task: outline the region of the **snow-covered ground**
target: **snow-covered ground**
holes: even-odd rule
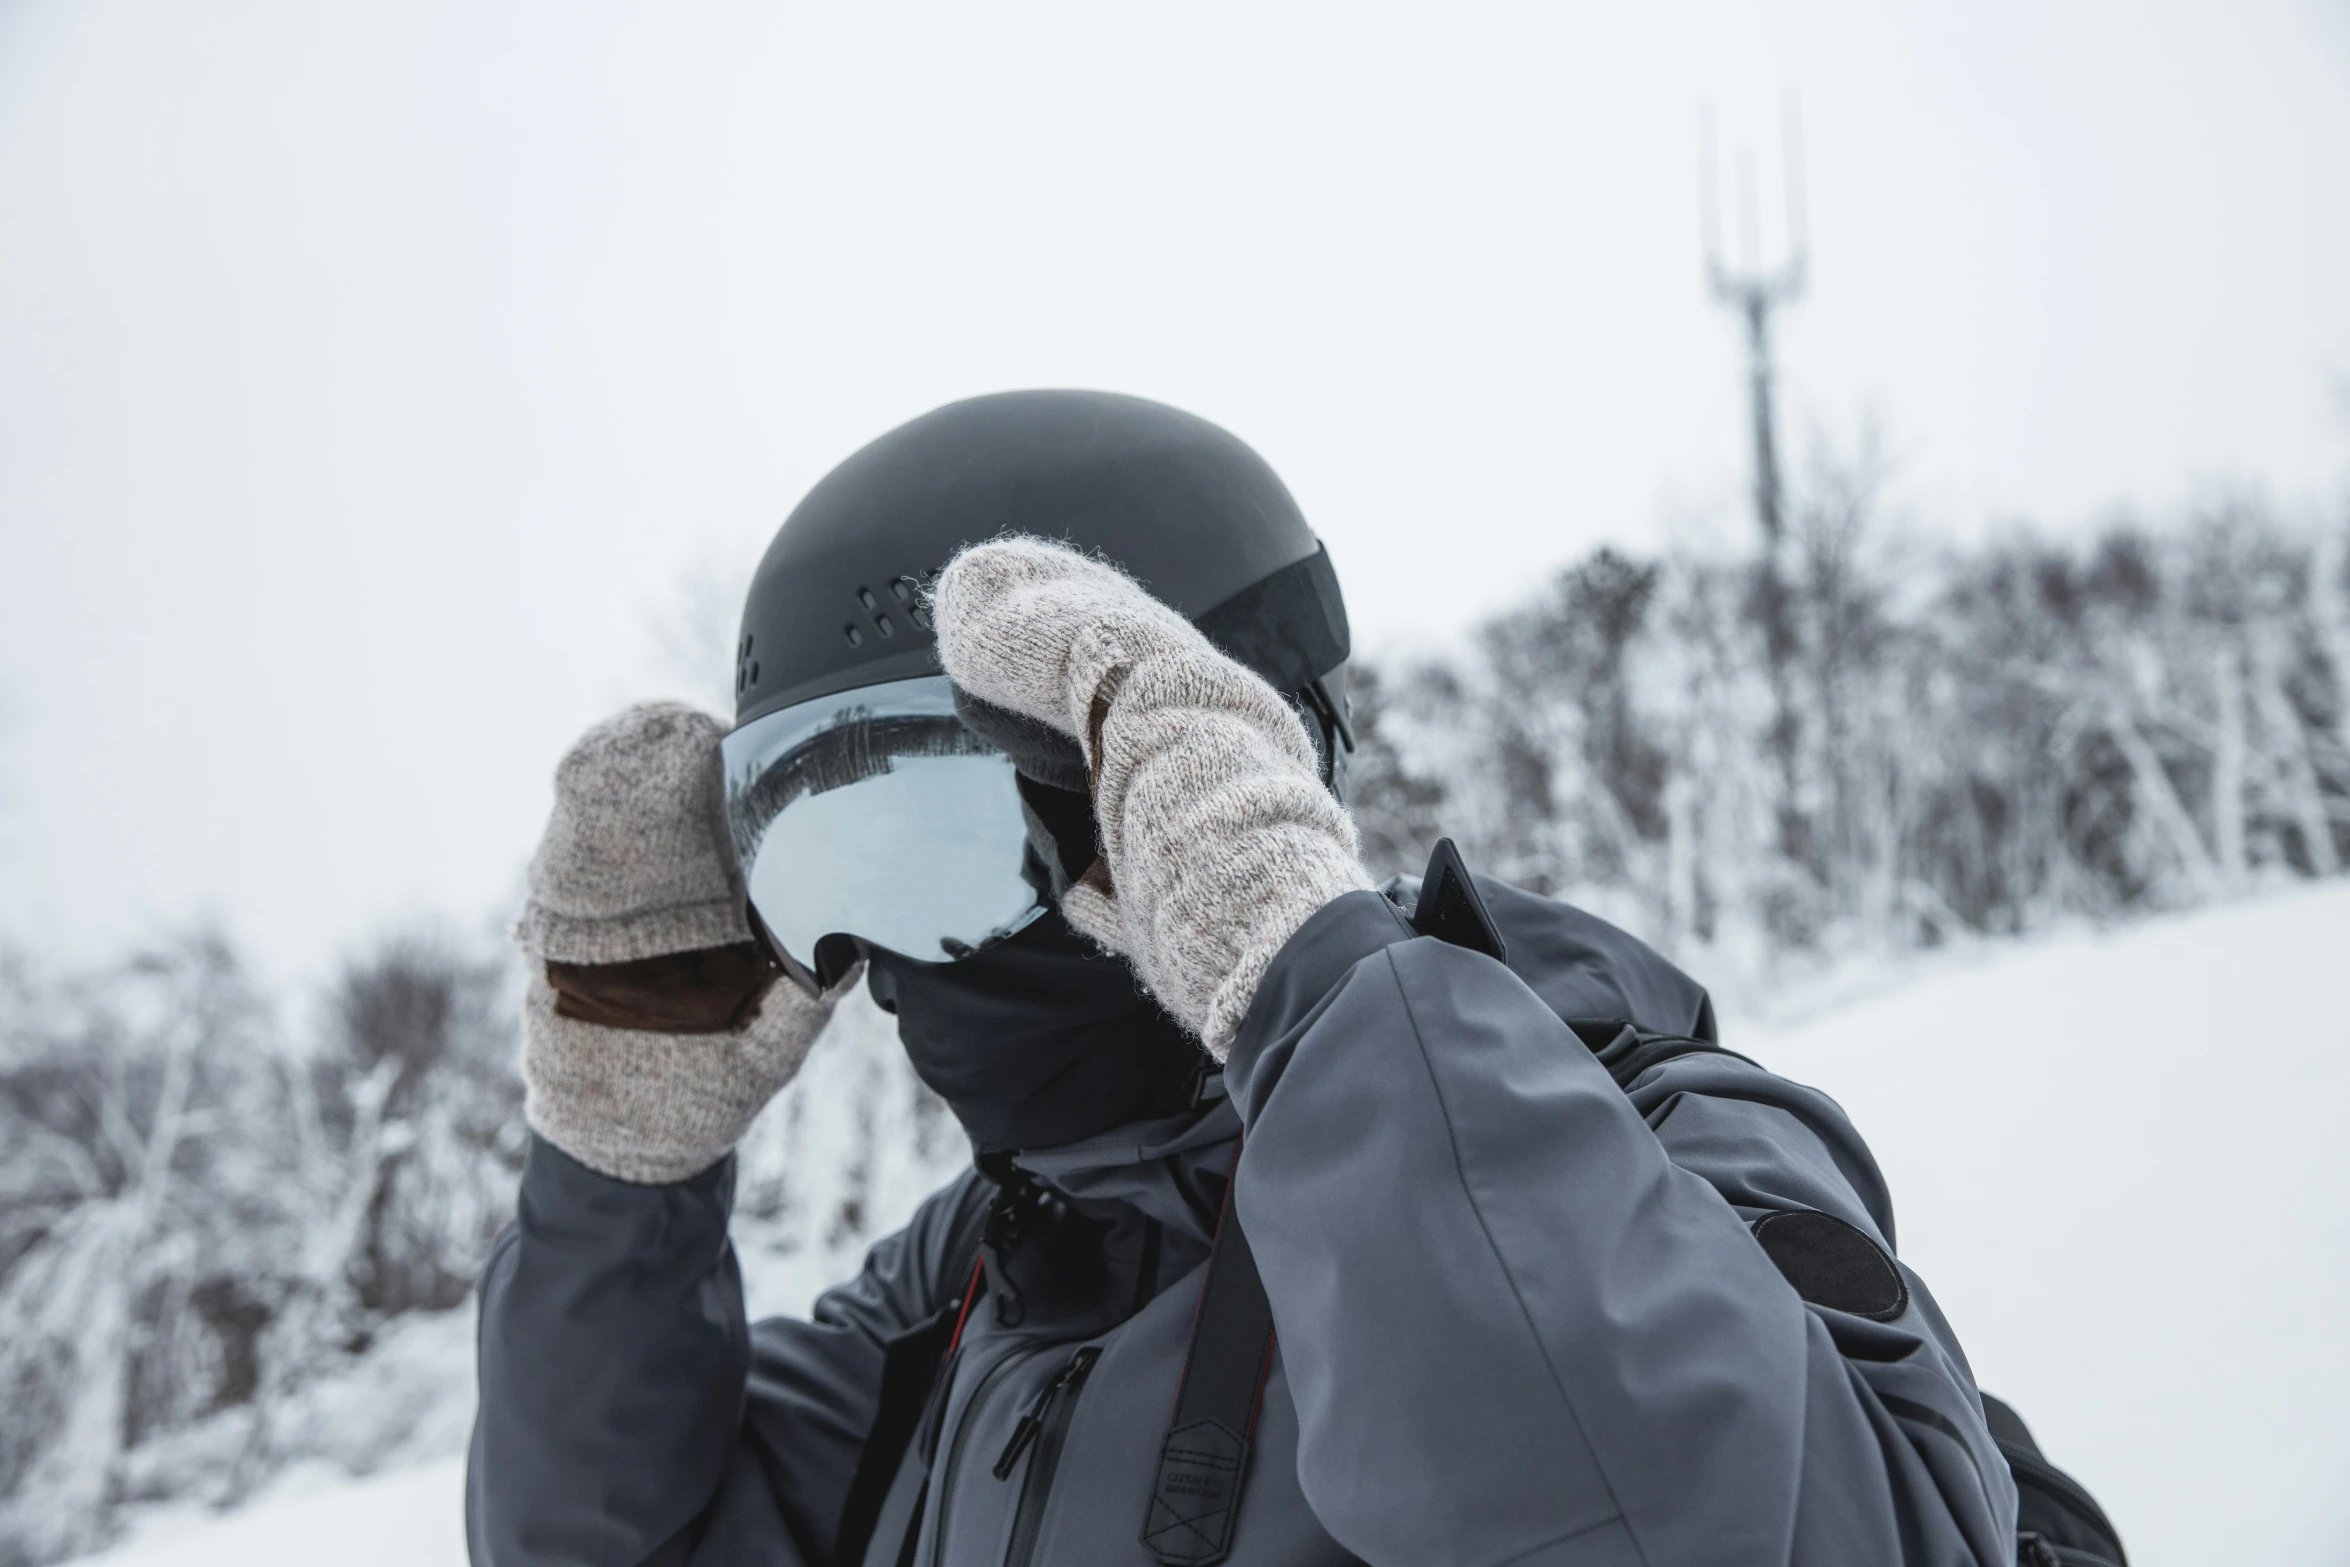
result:
[[[1811,1019],[1729,1026],[1729,1044],[1836,1094],[1871,1140],[1898,1197],[1901,1251],[1929,1282],[1971,1350],[1980,1382],[2019,1405],[2050,1455],[2101,1495],[2140,1567],[2235,1561],[2309,1567],[2350,1562],[2350,1190],[2332,1161],[2350,1088],[2350,1027],[2341,1004],[2350,957],[2350,887],[2336,884],[2102,935],[2084,933],[1940,963]],[[297,1473],[236,1515],[161,1517],[98,1562],[110,1567],[271,1567],[326,1558],[343,1567],[459,1567],[459,1463],[444,1459],[354,1482]],[[904,1202],[903,1192],[873,1190],[874,1207]]]
[[[2101,935],[2065,936],[1950,968],[1792,1028],[1743,1031],[1729,1044],[1837,1096],[1870,1141],[1895,1193],[1901,1254],[1930,1284],[1968,1349],[1980,1385],[2014,1402],[2051,1458],[2086,1482],[2109,1509],[2138,1567],[2229,1562],[2350,1563],[2350,1180],[2342,1164],[2350,1099],[2350,887],[2334,884]]]
[[[127,1543],[86,1562],[115,1567],[306,1567],[321,1562],[343,1567],[466,1567],[466,1552],[460,1506],[463,1459],[452,1457],[360,1479],[330,1479],[314,1473],[290,1475],[255,1504],[225,1515],[188,1512],[155,1516]]]

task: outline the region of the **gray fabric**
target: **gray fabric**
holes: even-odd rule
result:
[[[1620,1001],[1647,1028],[1689,1032],[1704,993],[1628,937],[1559,905],[1522,895],[1493,901],[1519,971],[1414,935],[1379,895],[1357,892],[1325,906],[1274,959],[1236,1041],[1228,1077],[1247,1140],[1236,1189],[1280,1333],[1230,1562],[1269,1564],[1912,1563],[2012,1563],[2014,1497],[1955,1338],[1914,1274],[1908,1312],[1884,1324],[1804,1305],[1746,1228],[1763,1212],[1816,1208],[1891,1244],[1890,1203],[1867,1150],[1832,1101],[1728,1055],[1692,1055],[1654,1067],[1624,1094],[1559,1019],[1594,998]],[[627,1187],[535,1145],[519,1214],[483,1281],[481,1409],[467,1497],[476,1563],[824,1563],[877,1396],[885,1344],[951,1298],[950,1236],[984,1188],[971,1176],[936,1196],[809,1320],[746,1324],[725,1230],[727,1168],[675,1187]],[[1189,1332],[1205,1232],[1198,1216],[1230,1154],[1220,1105],[1195,1120],[1136,1129],[1031,1158],[1037,1173],[1078,1198],[1013,1256],[1028,1314],[1009,1328],[982,1304],[951,1370],[917,1562],[952,1567],[999,1563],[1023,1478],[989,1472],[1020,1413],[1079,1341],[1103,1350],[1077,1407],[1034,1559],[1039,1567],[1144,1567],[1138,1535]],[[1140,1280],[1148,1211],[1164,1226],[1159,1279]],[[1047,1266],[1100,1252],[1098,1270]],[[893,1536],[867,1560],[896,1561]]]

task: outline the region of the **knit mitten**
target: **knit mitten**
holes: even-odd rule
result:
[[[523,946],[542,958],[578,964],[610,964],[750,940],[742,889],[726,829],[717,720],[681,702],[650,702],[631,707],[586,731],[555,771],[555,805],[529,870],[528,900],[516,934]]]
[[[620,1180],[653,1185],[687,1179],[723,1159],[768,1100],[792,1078],[830,1014],[831,1003],[778,978],[753,940],[723,825],[718,723],[681,703],[636,706],[588,731],[558,767],[555,808],[529,871],[529,899],[515,935],[533,962],[524,1011],[525,1117],[535,1131],[581,1163]]]
[[[1076,738],[1087,760],[1105,863],[1066,892],[1061,905],[1071,923],[1129,957],[1152,994],[1222,1059],[1273,956],[1307,918],[1342,893],[1370,887],[1351,818],[1321,781],[1315,750],[1298,715],[1263,679],[1217,651],[1194,626],[1109,565],[1039,539],[1011,536],[968,548],[951,561],[935,584],[933,610],[942,664],[954,685],[986,702],[1034,718]]]

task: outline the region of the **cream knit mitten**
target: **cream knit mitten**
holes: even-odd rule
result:
[[[958,688],[1075,736],[1089,764],[1109,886],[1090,878],[1069,888],[1061,907],[1074,926],[1129,957],[1150,990],[1221,1059],[1228,1051],[1269,961],[1306,919],[1341,893],[1370,887],[1351,818],[1321,781],[1315,751],[1299,717],[1265,681],[1216,650],[1196,628],[1111,566],[1046,541],[1012,535],[968,548],[951,561],[935,584],[933,610],[942,665]]]
[[[529,899],[515,936],[532,962],[524,1015],[525,1115],[532,1129],[585,1165],[621,1180],[654,1185],[688,1179],[725,1157],[766,1102],[792,1078],[831,1012],[831,998],[813,998],[788,981],[757,988],[755,951],[722,821],[718,723],[681,703],[653,703],[629,709],[586,732],[556,770],[556,805],[529,872]],[[645,1028],[614,1026],[579,1016],[579,995],[590,997],[590,1015],[626,1016],[591,1004],[596,995],[655,996],[669,974],[743,973],[747,962],[755,976],[738,1009],[722,1004],[714,1020],[661,1023]]]

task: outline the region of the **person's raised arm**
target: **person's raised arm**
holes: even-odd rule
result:
[[[1883,1195],[1867,1152],[1833,1103],[1728,1054],[1696,1053],[1647,1070],[1626,1091],[1534,990],[1495,959],[1417,935],[1383,898],[1358,893],[1309,919],[1273,964],[1227,1069],[1248,1132],[1234,1196],[1266,1282],[1301,1420],[1300,1481],[1326,1528],[1368,1561],[1915,1564],[2013,1561],[2014,1496],[1958,1345],[1920,1282],[1890,1258]],[[1807,1253],[1786,1273],[1753,1229],[1772,1215],[1805,1215]]]
[[[948,1277],[957,1239],[988,1194],[972,1174],[928,1200],[905,1229],[876,1243],[858,1277],[820,1297],[808,1320],[776,1318],[745,1325],[740,1279],[725,1234],[732,1184],[731,1159],[688,1181],[647,1187],[600,1176],[542,1139],[533,1138],[517,1221],[501,1238],[482,1285],[479,1406],[467,1478],[467,1530],[475,1567],[538,1567],[542,1564],[816,1564],[835,1560],[836,1535],[878,1407],[891,1343],[930,1323],[961,1282]]]
[[[965,550],[939,577],[933,602],[943,665],[961,689],[1072,734],[1089,761],[1104,861],[1066,904],[1071,918],[1130,955],[1148,985],[1229,1067],[1247,1133],[1234,1199],[1258,1260],[1300,1419],[1300,1481],[1326,1529],[1375,1567],[1451,1562],[2002,1563],[2013,1560],[2013,1497],[1955,1342],[1913,1278],[1882,1319],[1806,1301],[1748,1225],[1766,1211],[1825,1213],[1861,1244],[1844,1261],[1890,1270],[1873,1170],[1833,1107],[1757,1071],[1689,1106],[1635,1106],[1545,1000],[1500,961],[1421,937],[1367,883],[1350,821],[1324,787],[1308,735],[1283,698],[1111,567],[1041,541],[1009,537]]]
[[[557,769],[555,809],[530,870],[530,894],[518,935],[530,964],[523,1029],[530,1144],[516,1222],[500,1239],[483,1281],[479,1348],[481,1393],[468,1485],[468,1538],[480,1567],[728,1559],[705,1549],[797,1502],[783,1538],[830,1543],[824,1476],[840,1467],[831,1430],[879,1371],[880,1342],[924,1313],[929,1282],[907,1239],[886,1242],[833,1321],[763,1332],[755,1346],[728,1237],[733,1147],[760,1109],[795,1073],[831,1008],[778,976],[752,940],[718,814],[718,725],[675,703],[635,707],[588,732]],[[800,1398],[837,1406],[833,1420],[811,1420],[808,1452],[761,1465],[760,1420]],[[763,1422],[788,1440],[790,1418]],[[777,1362],[754,1380],[755,1357]]]

